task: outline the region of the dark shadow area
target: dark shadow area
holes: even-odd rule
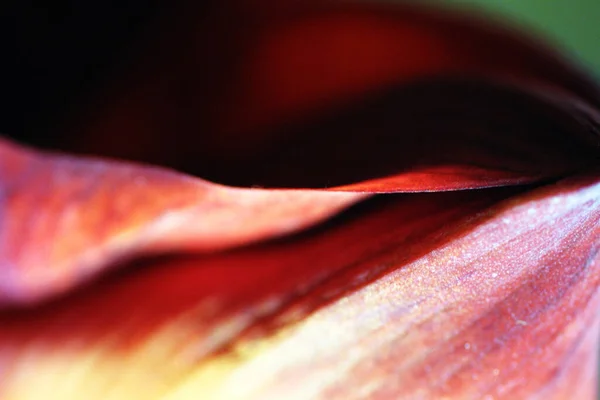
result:
[[[176,3],[158,0],[87,1],[63,0],[48,2],[25,0],[4,0],[0,5],[0,112],[0,133],[21,141],[45,147],[53,144],[56,126],[95,90],[109,82],[116,73],[137,57],[159,22],[171,13]]]
[[[271,139],[260,141],[261,146],[253,146],[251,151],[238,154],[232,158],[226,153],[210,152],[203,146],[180,146],[181,151],[171,157],[167,165],[213,181],[236,186],[291,187],[333,187],[398,174],[415,169],[449,166],[477,167],[490,171],[503,171],[529,176],[559,177],[597,163],[598,121],[557,98],[542,99],[520,88],[465,76],[461,77],[434,77],[368,94],[361,99],[315,117],[289,122],[269,133],[252,132],[247,135],[259,138],[263,135]],[[190,133],[189,143],[201,142]]]

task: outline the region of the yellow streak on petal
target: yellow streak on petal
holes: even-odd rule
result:
[[[336,355],[336,362],[332,362],[329,368],[323,368],[323,363],[329,363],[319,357],[324,354],[329,358],[326,349],[338,348],[352,334],[336,331],[339,323],[337,319],[325,318],[318,312],[298,323],[291,324],[269,336],[258,339],[240,340],[237,345],[226,354],[205,361],[200,365],[166,396],[165,400],[211,399],[228,400],[258,399],[265,400],[301,400],[315,398],[345,378],[351,367],[362,360],[365,349],[358,348],[353,351],[345,347],[343,361]],[[362,387],[358,389],[365,398],[372,387]],[[309,370],[318,374],[310,379],[302,379]],[[342,306],[346,300],[342,299],[334,303]],[[329,336],[322,332],[333,332]]]
[[[149,342],[133,353],[119,355],[109,343],[97,344],[93,347],[81,347],[53,349],[43,344],[30,346],[25,354],[21,353],[16,365],[11,365],[11,373],[6,382],[4,398],[10,400],[49,399],[99,399],[159,399],[184,370],[179,358],[173,355],[172,343],[177,343],[175,336],[169,339],[162,337]]]
[[[0,398],[7,400],[59,399],[64,400],[102,400],[161,399],[179,383],[202,357],[222,345],[222,341],[238,333],[248,325],[250,319],[244,315],[230,317],[224,322],[213,325],[210,330],[201,328],[201,316],[216,306],[207,302],[171,322],[128,350],[122,349],[122,341],[128,337],[129,327],[125,324],[113,334],[91,344],[84,341],[71,340],[67,343],[48,342],[41,331],[38,339],[12,346],[5,344],[0,350],[0,366],[6,365],[0,389]]]

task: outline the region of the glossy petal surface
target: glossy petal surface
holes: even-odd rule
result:
[[[6,142],[0,142],[0,189],[2,194],[0,238],[0,305],[15,302],[29,302],[68,289],[116,263],[143,253],[171,252],[180,250],[211,251],[246,244],[259,239],[275,237],[304,228],[333,214],[366,196],[359,193],[340,193],[296,190],[278,191],[245,190],[225,187],[162,169],[104,160],[85,159],[34,152]]]
[[[408,195],[360,209],[343,221],[302,235],[225,254],[161,259],[149,262],[40,308],[3,313],[1,337],[7,398],[28,398],[51,388],[67,400],[90,388],[99,399],[110,394],[119,399],[142,394],[147,398],[188,398],[198,395],[220,399],[247,398],[384,398],[404,396],[431,397],[480,397],[487,394],[508,398],[550,394],[559,399],[574,384],[568,379],[582,379],[569,362],[573,353],[588,351],[595,343],[585,335],[587,326],[595,326],[599,272],[597,255],[600,214],[598,176],[590,176],[553,185],[490,208],[490,204],[507,194],[506,190]]]

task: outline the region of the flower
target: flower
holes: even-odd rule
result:
[[[0,394],[3,399],[55,398],[60,399],[190,399],[584,398],[593,396],[596,370],[600,268],[600,176],[598,172],[599,91],[593,82],[549,50],[509,32],[469,18],[410,6],[332,2],[252,2],[239,0],[210,5],[185,15],[127,78],[111,87],[66,127],[61,151],[99,154],[138,162],[35,150],[7,140],[0,142],[0,307]],[[222,184],[216,184],[170,169],[137,162],[163,164]]]

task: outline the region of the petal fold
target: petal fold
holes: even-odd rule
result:
[[[147,389],[149,398],[185,399],[192,395],[218,399],[339,398],[400,398],[404,397],[507,398],[562,398],[574,382],[588,389],[594,374],[577,374],[592,364],[582,363],[584,355],[596,357],[595,331],[586,330],[597,325],[600,210],[598,175],[590,175],[572,179],[493,205],[509,189],[492,189],[488,191],[397,195],[395,201],[373,200],[339,221],[304,234],[227,253],[150,260],[54,302],[27,310],[2,312],[0,336],[7,392],[15,398],[25,398],[40,391],[57,390],[65,399],[75,398],[90,386],[96,389],[91,395],[127,398]]]
[[[339,399],[438,398],[564,398],[580,386],[582,397],[590,394],[597,348],[600,264],[599,91],[589,79],[546,49],[508,32],[462,17],[409,6],[302,1],[272,7],[269,0],[205,5],[177,20],[182,24],[149,49],[148,55],[66,126],[61,150],[104,155],[164,165],[175,170],[138,163],[38,151],[0,140],[0,382],[0,398],[25,399],[51,394],[64,399],[95,398]]]
[[[0,192],[2,196],[0,206],[0,306],[15,303],[29,303],[69,289],[117,263],[141,254],[181,251],[211,251],[242,245],[261,239],[275,237],[299,230],[318,222],[366,196],[361,193],[338,193],[321,191],[240,189],[225,187],[163,169],[105,160],[76,158],[70,156],[35,152],[3,140],[0,144]]]

